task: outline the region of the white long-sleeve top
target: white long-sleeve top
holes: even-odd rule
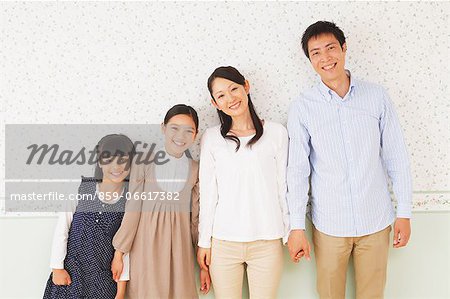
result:
[[[236,152],[236,142],[222,138],[220,131],[220,125],[207,129],[202,138],[199,175],[200,193],[199,247],[211,248],[211,237],[223,240],[241,242],[249,242],[259,240],[271,240],[281,238],[286,243],[289,231],[289,217],[286,198],[286,175],[288,144],[287,130],[279,123],[265,121],[263,135],[251,148],[246,146],[247,142],[255,135],[239,138],[241,144],[240,149]]]
[[[58,218],[54,234],[52,245],[50,264],[50,268],[55,269],[64,269],[64,262],[67,252],[67,248],[68,236],[71,225],[78,201],[70,201],[67,211],[58,213]],[[123,254],[123,270],[119,281],[129,281],[129,254]],[[114,200],[100,200],[106,204],[113,204],[117,202],[120,198],[120,197]],[[97,192],[98,190],[98,184],[97,186]]]

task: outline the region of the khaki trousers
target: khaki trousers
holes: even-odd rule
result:
[[[388,227],[376,233],[360,237],[335,237],[327,235],[313,228],[313,239],[317,272],[317,289],[321,299],[345,299],[346,276],[348,263],[351,254],[353,257],[355,272],[356,292],[356,299],[368,299],[383,298],[384,289],[386,280],[386,273],[389,244],[389,236],[391,229],[390,225]]]
[[[243,276],[246,266],[249,288],[250,298],[254,299],[271,298],[276,298],[281,276],[283,264],[283,256],[281,239],[273,240],[262,240],[251,242],[236,242],[219,240],[213,238],[211,250],[211,260],[210,271],[214,292],[215,298],[222,299],[238,299],[242,297]]]

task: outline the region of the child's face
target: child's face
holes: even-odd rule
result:
[[[130,165],[129,156],[111,156],[113,157],[103,158],[99,162],[99,166],[102,170],[103,174],[103,182],[111,182],[118,183],[122,182],[128,175],[130,171]]]
[[[177,157],[181,157],[184,152],[192,145],[195,140],[196,134],[196,127],[194,122],[191,116],[183,114],[178,115],[174,116],[169,120],[167,124],[162,124],[162,131],[165,136],[165,150],[171,155]]]

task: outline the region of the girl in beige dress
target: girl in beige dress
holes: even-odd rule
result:
[[[129,252],[130,268],[127,296],[132,299],[151,298],[198,298],[195,280],[194,259],[198,237],[199,194],[198,189],[198,163],[184,154],[195,140],[198,129],[198,117],[196,112],[192,107],[181,104],[173,107],[167,112],[162,127],[165,139],[164,148],[151,157],[156,158],[162,152],[166,153],[165,158],[157,160],[161,163],[143,163],[135,159],[130,176],[129,188],[130,192],[125,214],[122,223],[113,240],[113,245],[116,251],[112,264],[113,276],[118,279],[122,266],[122,255]],[[201,271],[200,278],[203,283],[201,290],[204,293],[208,292],[210,283],[208,271]],[[146,152],[140,158],[145,161]]]

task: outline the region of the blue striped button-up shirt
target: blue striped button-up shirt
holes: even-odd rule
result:
[[[343,237],[353,237],[366,235],[377,232],[385,228],[393,222],[395,215],[388,187],[389,177],[397,200],[397,217],[411,218],[412,190],[409,160],[400,125],[392,104],[385,90],[380,86],[355,79],[351,75],[349,92],[342,99],[322,82],[317,86],[303,93],[300,98],[291,104],[288,119],[289,145],[289,154],[287,174],[288,192],[287,197],[290,215],[291,229],[304,229],[309,186],[311,186],[311,212],[312,222],[319,231],[329,235]]]

